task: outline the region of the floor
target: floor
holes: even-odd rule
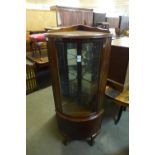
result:
[[[63,138],[57,127],[57,123],[56,123],[54,103],[52,91],[52,87],[50,86],[48,87],[37,91],[30,94],[26,96],[26,112],[27,116],[26,123],[27,128],[26,131],[27,155],[128,155],[129,153],[129,111],[127,108],[126,112],[123,112],[120,122],[116,126],[114,123],[113,118],[117,111],[119,107],[107,99],[104,105],[105,112],[100,134],[96,137],[94,146],[87,145],[89,144],[84,141],[74,141],[70,143],[66,146],[62,144]]]

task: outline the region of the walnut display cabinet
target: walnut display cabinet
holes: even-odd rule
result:
[[[106,85],[110,52],[111,44],[111,36],[108,30],[105,30],[82,25],[77,25],[77,26],[55,29],[51,30],[46,36],[47,37],[48,53],[50,68],[52,75],[52,81],[53,91],[56,113],[57,120],[60,131],[62,132],[65,138],[65,144],[70,140],[80,140],[84,139],[88,140],[89,144],[92,145],[95,137],[100,131],[103,114],[103,105],[104,93]]]

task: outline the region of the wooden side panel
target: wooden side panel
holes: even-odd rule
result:
[[[111,49],[111,54],[110,58],[109,71],[108,77],[109,79],[119,83],[123,85],[124,85],[124,84],[127,70],[129,58],[129,48],[122,47],[116,46],[112,46]]]
[[[56,51],[55,42],[54,38],[49,38],[48,42],[47,43],[48,51],[49,65],[51,66],[50,68],[52,80],[53,92],[55,104],[55,107],[57,111],[62,112],[61,98],[60,85],[59,69],[58,68],[57,53]],[[55,67],[52,67],[53,66]]]
[[[98,113],[89,117],[81,118],[79,118],[69,117],[57,112],[57,115],[58,125],[61,131],[64,135],[73,139],[85,139],[97,134],[99,131],[101,127],[101,124],[103,116],[103,110]]]
[[[111,38],[109,37],[108,39],[107,37],[103,45],[103,49],[101,54],[100,67],[100,75],[99,88],[98,92],[99,98],[99,105],[98,103],[97,108],[99,111],[101,104],[102,102],[103,104],[103,100],[104,96],[103,95],[105,91],[107,81],[109,66],[110,53],[111,49]]]

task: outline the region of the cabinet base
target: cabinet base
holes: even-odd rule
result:
[[[87,140],[88,144],[92,146],[94,143],[94,139],[98,133],[101,127],[102,120],[103,114],[103,110],[100,111],[92,114],[88,116],[84,116],[80,117],[81,116],[75,117],[70,116],[60,113],[61,112],[56,112],[57,119],[59,128],[63,135],[64,135],[65,139],[63,143],[66,145],[67,145],[67,143],[73,140]]]

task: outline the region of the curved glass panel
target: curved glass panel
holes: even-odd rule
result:
[[[99,75],[100,57],[100,53],[103,43],[103,41],[99,39],[92,39],[90,40],[81,40],[77,42],[66,42],[60,41],[60,40],[56,42],[56,45],[58,53],[57,52],[59,66],[59,70],[62,100],[62,105],[63,113],[74,116],[79,116],[88,115],[93,112],[97,103],[97,99]]]

